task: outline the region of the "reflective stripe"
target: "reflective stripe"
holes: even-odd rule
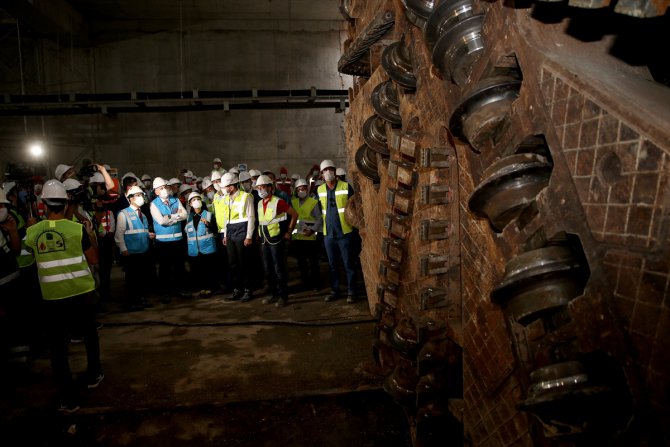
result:
[[[348,189],[346,190],[337,190],[333,193],[336,195],[343,195],[348,194]]]
[[[345,208],[339,208],[337,209],[338,213],[343,213],[345,212]],[[322,209],[322,214],[325,215],[327,214],[327,211],[324,209]]]
[[[55,267],[71,265],[83,262],[85,262],[85,257],[83,256],[74,257],[60,260],[48,261],[38,262],[37,265],[40,268],[51,268]]]
[[[80,277],[86,276],[91,274],[88,268],[87,269],[61,274],[42,276],[40,276],[40,283],[49,283],[69,280]]]
[[[259,221],[259,225],[265,226],[269,225],[287,220],[287,217],[285,213],[280,217],[278,217],[270,221]]]
[[[245,222],[247,222],[250,220],[247,218],[241,218],[239,219],[234,219],[227,222],[229,224],[233,224]]]
[[[214,236],[214,234],[210,233],[199,237],[197,236],[190,237],[186,240],[191,241],[204,240],[208,239],[212,239]]]
[[[146,229],[135,229],[133,230],[127,230],[126,229],[125,234],[135,234],[144,233],[148,233],[148,230]]]
[[[2,278],[0,278],[0,285],[6,284],[7,283],[19,277],[20,273],[18,270],[17,271],[10,274]]]
[[[23,248],[22,249],[20,253],[21,256],[32,256],[32,253],[28,251]]]
[[[180,233],[174,233],[172,234],[166,234],[156,235],[156,239],[160,240],[161,239],[166,239],[180,237],[183,235]]]
[[[327,197],[327,192],[323,192],[325,193],[318,193],[318,196],[321,197]]]

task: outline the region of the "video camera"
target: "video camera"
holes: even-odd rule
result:
[[[89,178],[96,172],[98,172],[98,166],[94,164],[90,164],[90,165],[83,166],[80,170],[78,174],[79,178],[89,177]]]

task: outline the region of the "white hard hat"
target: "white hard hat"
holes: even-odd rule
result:
[[[5,189],[0,189],[0,203],[8,204],[10,203],[9,200],[7,200],[5,191],[3,190]]]
[[[259,170],[253,169],[248,171],[251,177],[257,177],[261,175],[261,172]]]
[[[211,174],[211,181],[214,182],[215,180],[219,180],[221,179],[221,175],[218,171],[214,170]]]
[[[148,174],[144,174],[143,176],[142,174],[141,180],[143,181],[147,180],[151,180],[152,178]]]
[[[196,179],[196,183],[201,182],[203,181],[203,177],[197,177]]]
[[[166,180],[160,177],[156,177],[153,181],[153,189],[156,189],[167,185],[168,183]]]
[[[300,178],[296,180],[295,184],[295,188],[297,188],[303,186],[308,186],[308,185],[305,179]]]
[[[44,185],[42,191],[41,199],[49,204],[49,200],[54,199],[65,201],[67,200],[67,194],[65,188],[61,182],[55,179],[47,181]]]
[[[179,188],[179,192],[178,190],[179,195],[181,195],[187,191],[192,191],[192,186],[188,184],[182,184]]]
[[[104,178],[100,172],[96,172],[90,177],[89,182],[90,183],[105,183],[105,182]]]
[[[187,170],[185,174],[183,175],[186,177],[195,177],[192,171],[191,170]]]
[[[290,177],[294,180],[296,180],[300,179],[300,175],[296,173],[295,173]]]
[[[111,168],[109,164],[105,164],[102,166],[106,169],[104,170],[108,170],[108,172]]]
[[[197,197],[201,199],[203,199],[202,198],[199,192],[195,191],[196,192],[191,192],[188,197],[187,201],[190,203],[191,199]]]
[[[82,185],[78,180],[71,178],[65,180],[62,184],[66,191],[69,191],[74,190],[82,186]]]
[[[238,184],[239,180],[237,175],[229,171],[222,176],[221,181],[221,187],[225,187],[231,185]]]
[[[254,186],[267,185],[273,185],[273,181],[271,180],[269,176],[264,175],[260,175],[257,179],[254,185]]]
[[[139,177],[138,177],[132,172],[128,172],[124,174],[121,180],[123,182],[124,179],[129,177],[133,178],[139,183],[141,183],[142,182]]]
[[[202,178],[201,181],[204,181],[202,182],[206,181],[206,180],[211,182],[211,178],[210,176],[206,176]]]
[[[55,171],[55,175],[56,179],[60,181],[61,178],[65,172],[74,167],[70,165],[60,164],[56,167]]]
[[[206,179],[202,181],[201,187],[203,191],[207,189],[208,187],[212,186],[212,182],[208,179]]]
[[[229,169],[228,172],[236,174],[239,174],[239,169],[237,167],[233,167]]]
[[[166,184],[172,186],[170,185],[180,184],[182,183],[179,179],[175,178],[171,178]]]
[[[322,171],[327,168],[335,168],[336,166],[332,160],[331,160],[325,159],[327,160],[323,160],[320,165],[320,171]]]
[[[214,158],[213,161],[213,163],[217,163],[221,164],[222,163],[221,159],[217,157],[218,158]]]
[[[344,176],[346,175],[346,171],[342,168],[337,168],[336,171],[336,175],[339,176]]]
[[[3,189],[5,193],[9,193],[15,186],[16,188],[16,183],[11,181],[10,182],[6,182],[2,185],[2,189]]]
[[[251,175],[246,171],[241,171],[239,175],[239,182],[243,182],[247,181],[251,179]]]
[[[135,185],[136,186],[132,186],[128,191],[127,190],[126,197],[130,197],[134,195],[139,193],[143,194],[144,192],[139,186]]]

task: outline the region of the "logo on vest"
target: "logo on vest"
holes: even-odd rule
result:
[[[65,241],[62,235],[55,231],[49,230],[39,235],[37,242],[36,246],[39,254],[41,254],[62,251],[66,249],[65,245]]]

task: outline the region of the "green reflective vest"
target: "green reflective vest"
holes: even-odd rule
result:
[[[265,207],[265,211],[263,211],[263,201],[261,200],[258,204],[257,210],[259,219],[259,235],[263,238],[263,227],[266,227],[269,237],[273,238],[279,235],[281,231],[279,222],[287,220],[287,214],[283,213],[278,216],[276,215],[277,211],[277,207],[280,199],[273,195],[272,197]]]
[[[318,230],[314,226],[316,222],[312,215],[312,211],[317,204],[317,200],[311,197],[307,197],[301,205],[299,198],[292,198],[292,207],[298,212],[298,221],[292,235],[292,240],[309,240],[313,241],[317,239],[316,231]],[[305,228],[312,229],[315,233],[309,236],[302,233]]]
[[[343,233],[347,234],[353,231],[353,229],[346,220],[345,215],[345,210],[348,199],[348,183],[338,180],[334,191],[337,209]],[[328,187],[326,183],[320,185],[317,190],[322,209],[323,219],[323,234],[327,236],[327,220],[326,216],[327,210],[327,195]]]
[[[220,233],[229,224],[235,224],[249,221],[249,216],[246,215],[246,206],[245,208],[246,199],[249,194],[239,189],[235,199],[231,201],[229,196],[217,193],[214,198],[213,202],[214,212],[218,228]]]
[[[63,219],[61,220],[48,220],[42,221],[28,228],[26,236],[26,245],[32,249],[35,256],[43,300],[57,300],[82,294],[94,290],[95,284],[82,249],[82,241],[83,225]]]

